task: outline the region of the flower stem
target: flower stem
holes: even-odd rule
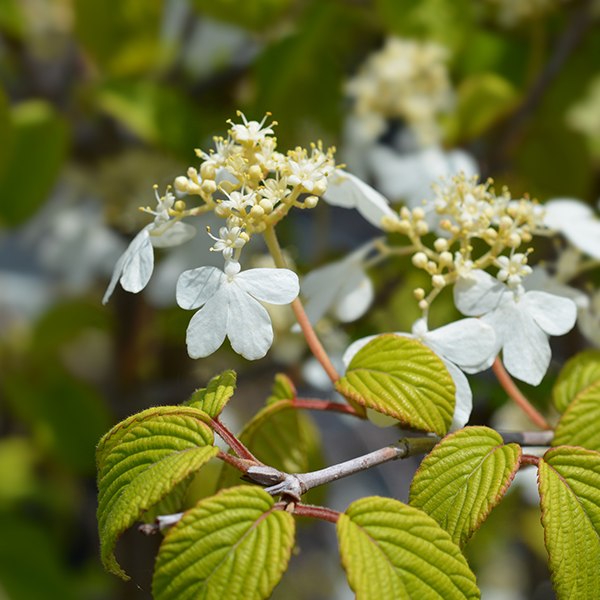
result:
[[[323,367],[333,383],[340,379],[339,375],[317,337],[311,324],[298,297],[291,304],[292,308],[309,346],[314,355]],[[287,268],[284,258],[275,233],[274,227],[268,225],[263,233],[266,244],[278,268]]]
[[[211,421],[211,426],[216,433],[223,439],[240,458],[251,461],[256,465],[262,465],[262,463],[252,455],[252,454],[232,432],[217,418],[213,418]]]
[[[533,465],[539,467],[541,459],[538,457],[533,455],[523,454],[521,457],[520,467],[527,465]]]
[[[507,393],[524,412],[525,412],[532,422],[542,429],[547,430],[551,430],[552,428],[545,419],[531,404],[514,383],[512,379],[505,369],[499,357],[496,357],[492,367],[498,380]]]

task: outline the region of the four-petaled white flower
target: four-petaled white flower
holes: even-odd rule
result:
[[[172,223],[168,211],[174,203],[174,197],[168,192],[164,198],[157,197],[157,211],[144,210],[155,215],[155,220],[142,229],[131,242],[128,247],[118,260],[114,268],[111,280],[103,298],[103,304],[107,303],[115,288],[119,280],[122,286],[127,292],[137,293],[146,287],[151,277],[154,267],[154,247],[169,247],[181,245],[194,237],[196,231],[194,227],[186,223],[179,221]]]
[[[514,253],[511,257],[503,256],[496,257],[495,263],[499,270],[496,276],[499,281],[506,282],[509,288],[513,290],[522,283],[522,278],[532,273],[532,268],[527,265],[527,256],[522,253]]]
[[[397,332],[395,335],[418,340],[433,351],[444,363],[456,387],[456,401],[451,430],[453,431],[464,426],[469,419],[472,409],[472,393],[467,379],[463,372],[472,374],[488,368],[492,363],[496,355],[496,337],[493,329],[479,319],[467,318],[449,324],[432,331],[428,331],[425,319],[419,319],[412,325],[412,333]],[[361,348],[378,336],[370,336],[353,342],[344,353],[343,360],[346,367]]]
[[[548,335],[562,335],[571,330],[576,321],[577,311],[575,303],[570,299],[539,291],[525,292],[522,286],[518,286],[515,292],[484,271],[478,270],[473,272],[471,279],[458,278],[454,288],[454,300],[459,311],[468,316],[481,316],[481,321],[491,326],[496,334],[496,354],[503,349],[503,362],[508,372],[515,377],[532,385],[539,385],[547,370],[552,356],[548,340]]]
[[[387,216],[393,218],[397,215],[390,207],[387,199],[373,188],[352,174],[340,169],[336,169],[328,176],[328,186],[323,198],[328,204],[345,208],[356,208],[361,215],[375,227],[382,228],[381,224],[383,217]]]
[[[304,279],[301,286],[302,294],[307,300],[305,310],[310,322],[314,324],[326,314],[332,308],[337,319],[342,322],[351,322],[362,316],[372,303],[374,296],[373,287],[371,281],[365,272],[363,264],[368,254],[374,249],[376,241],[374,240],[360,248],[342,260],[311,271]]]
[[[255,360],[265,356],[273,341],[273,331],[268,311],[259,303],[280,304],[290,304],[299,294],[299,280],[295,273],[287,269],[256,268],[240,272],[240,264],[235,261],[227,261],[224,272],[215,267],[203,267],[186,271],[178,279],[176,295],[179,306],[189,310],[200,309],[192,318],[188,327],[186,339],[189,355],[193,358],[206,357],[218,349],[227,335],[234,350],[248,360]]]
[[[596,217],[592,208],[579,200],[571,199],[556,199],[548,202],[543,206],[545,213],[543,219],[544,224],[549,228],[560,232],[576,247],[593,258],[600,259],[600,220]]]

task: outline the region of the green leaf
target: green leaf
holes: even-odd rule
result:
[[[295,526],[293,517],[287,512],[274,509],[274,501],[263,489],[250,486],[239,486],[200,501],[194,508],[186,512],[182,519],[168,532],[160,548],[153,583],[154,600],[228,599],[259,600],[267,599],[287,568],[294,542]]]
[[[539,470],[539,487],[541,499],[542,518],[553,586],[558,600],[594,600],[600,597],[600,453],[573,447],[562,446],[548,451],[540,461]]]
[[[7,158],[0,181],[4,201],[0,205],[0,220],[11,226],[15,226],[23,222],[33,215],[49,194],[66,157],[68,146],[68,127],[66,121],[47,103],[38,99],[20,103],[12,109],[13,138],[10,154]],[[32,177],[32,168],[36,173]]]
[[[435,519],[440,526],[450,533],[453,541],[462,548],[472,534],[477,529],[503,497],[520,465],[521,449],[517,444],[504,445],[502,438],[497,432],[486,427],[467,427],[449,435],[441,441],[423,461],[412,482],[410,489],[409,504],[422,510]]]
[[[267,399],[266,404],[274,404],[281,400],[292,400],[296,398],[296,390],[294,385],[290,378],[286,375],[280,373],[276,374],[271,396]]]
[[[343,565],[347,573],[349,583],[358,600],[408,600],[412,599],[427,600],[451,600],[480,598],[475,579],[466,561],[449,535],[430,517],[418,509],[389,498],[369,497],[354,502],[338,520],[337,528]]]
[[[591,349],[580,353],[569,360],[561,371],[555,383],[553,390],[553,396],[554,404],[560,412],[564,412],[576,396],[582,391],[589,386],[600,381],[600,350]]]
[[[128,419],[101,440],[102,449],[99,453],[99,498],[98,517],[102,559],[106,569],[126,579],[127,577],[116,561],[113,553],[118,537],[147,511],[173,491],[175,487],[199,469],[218,453],[218,448],[212,446],[214,440],[212,431],[204,422],[205,416],[199,411],[183,407],[162,407],[172,409],[171,414],[158,411],[153,415],[146,411],[135,420]]]
[[[293,0],[254,0],[250,2],[246,0],[192,0],[192,5],[200,12],[221,21],[235,24],[248,29],[258,29],[262,31],[277,20],[290,6]]]
[[[103,70],[112,75],[130,75],[144,71],[155,66],[158,58],[160,29],[163,10],[163,0],[120,0],[116,2],[107,2],[103,0],[74,0],[75,32],[80,42]]]
[[[461,136],[471,139],[478,137],[499,119],[503,117],[513,109],[518,100],[517,90],[504,78],[494,73],[487,72],[474,75],[461,81],[457,91],[458,98],[457,117],[459,121]]]
[[[442,361],[428,348],[418,341],[392,334],[387,334],[378,337],[362,348],[351,361],[346,374],[335,385],[337,391],[361,405],[391,416],[414,428],[435,433],[441,436],[445,435],[451,423],[455,405],[455,386]]]
[[[235,391],[236,383],[236,373],[232,370],[228,370],[210,380],[208,387],[195,391],[190,399],[184,404],[203,411],[211,417],[214,418],[219,415]]]
[[[553,444],[557,446],[562,445],[580,446],[591,450],[600,451],[600,381],[582,390],[569,405],[557,425]]]

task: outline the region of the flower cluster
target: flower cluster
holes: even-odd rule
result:
[[[407,122],[424,146],[439,139],[439,132],[435,121],[437,114],[448,110],[452,107],[453,96],[445,62],[448,56],[446,48],[432,42],[421,42],[393,37],[387,40],[383,48],[369,57],[356,76],[347,83],[346,93],[355,100],[354,113],[371,128],[373,140],[386,130],[386,119],[399,118]]]

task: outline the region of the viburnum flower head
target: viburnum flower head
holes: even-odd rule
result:
[[[255,360],[265,356],[273,341],[273,330],[268,312],[259,302],[282,305],[291,303],[299,294],[299,279],[293,271],[286,269],[256,268],[240,272],[240,263],[231,260],[226,262],[224,273],[216,267],[202,267],[181,273],[177,285],[176,295],[179,306],[189,310],[200,309],[192,318],[188,327],[186,339],[189,355],[193,358],[201,358],[210,355],[220,347],[227,335],[234,350],[248,360]]]
[[[467,379],[463,372],[476,373],[489,367],[496,356],[496,337],[493,328],[479,319],[467,318],[449,324],[429,332],[425,319],[419,319],[412,325],[412,333],[399,332],[394,335],[416,339],[432,350],[444,363],[456,387],[456,401],[451,430],[453,431],[462,427],[468,422],[472,409],[472,393]],[[350,345],[344,354],[343,361],[346,367],[362,347],[378,336],[370,336],[356,341]]]
[[[118,281],[125,290],[136,294],[146,287],[151,277],[154,267],[154,247],[169,247],[181,245],[193,237],[197,231],[193,226],[171,218],[170,213],[176,199],[168,190],[164,197],[159,197],[155,188],[155,193],[157,201],[157,209],[153,211],[147,208],[143,211],[155,215],[155,219],[138,233],[118,260],[114,268],[111,280],[103,298],[103,304],[107,303],[115,288]]]
[[[540,291],[526,291],[519,285],[514,291],[487,273],[481,270],[474,270],[469,278],[459,278],[454,287],[454,302],[459,311],[468,316],[481,316],[480,320],[493,328],[496,335],[495,355],[502,349],[503,353],[503,362],[508,372],[515,377],[532,385],[539,385],[547,370],[552,356],[548,339],[548,335],[562,335],[571,330],[575,323],[577,315],[576,305],[571,299]]]

